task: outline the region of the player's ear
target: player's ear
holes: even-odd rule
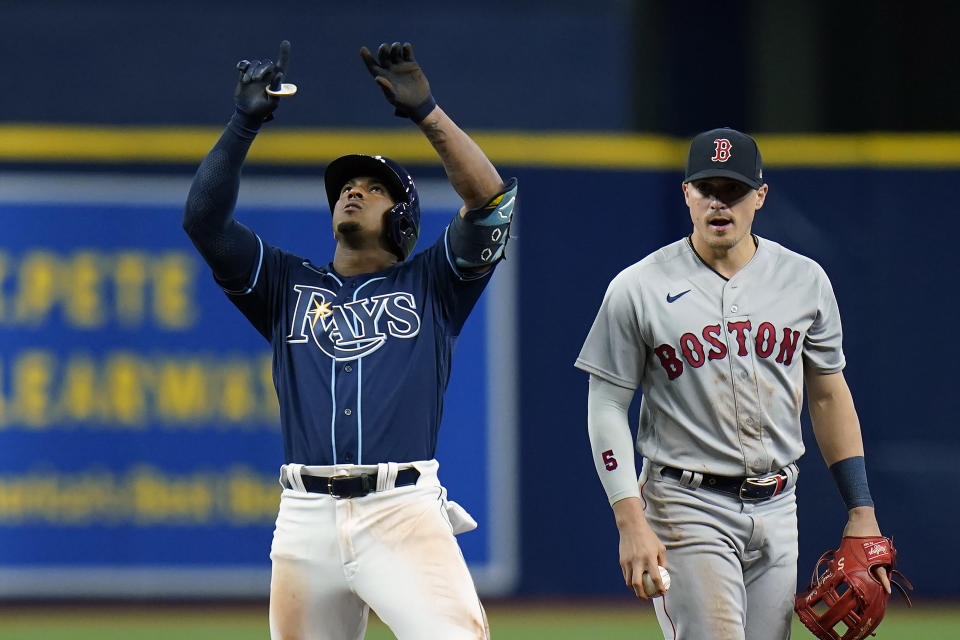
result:
[[[766,195],[768,191],[768,184],[763,184],[757,192],[759,194],[755,203],[755,210],[759,210],[764,204]]]

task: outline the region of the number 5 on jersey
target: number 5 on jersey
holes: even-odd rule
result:
[[[618,467],[618,463],[614,455],[613,450],[607,450],[602,453],[602,459],[604,463],[606,470],[610,471],[614,470]]]

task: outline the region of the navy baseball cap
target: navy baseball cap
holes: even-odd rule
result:
[[[340,157],[330,162],[324,173],[324,182],[330,208],[332,212],[342,189],[348,180],[361,176],[367,176],[377,178],[383,181],[391,196],[395,202],[407,202],[416,200],[416,194],[412,179],[404,169],[390,159],[379,156],[371,156],[360,154],[352,154]]]
[[[740,181],[755,189],[759,189],[763,183],[761,155],[755,140],[748,135],[730,128],[718,128],[698,134],[692,139],[686,166],[684,182],[688,183],[695,180],[712,177],[725,177]]]

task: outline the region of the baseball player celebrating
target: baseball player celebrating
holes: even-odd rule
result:
[[[664,247],[622,271],[611,282],[575,365],[589,374],[588,427],[595,465],[613,509],[620,536],[620,562],[626,584],[641,598],[653,596],[656,613],[666,638],[692,640],[711,638],[763,640],[789,638],[796,586],[797,538],[795,490],[798,459],[803,452],[800,418],[805,383],[815,436],[850,513],[844,536],[876,536],[880,534],[867,484],[859,422],[842,370],[845,364],[838,307],[828,277],[817,263],[751,232],[753,220],[768,195],[756,141],[741,132],[725,128],[700,133],[691,142],[682,191],[694,226],[691,235]],[[628,408],[638,387],[643,389],[636,448],[645,460],[638,481],[628,423]],[[878,577],[889,594],[889,580],[881,567]]]
[[[504,251],[517,190],[515,178],[505,183],[479,147],[438,107],[410,44],[381,45],[376,55],[362,47],[362,59],[398,115],[411,118],[431,142],[463,204],[442,235],[422,253],[411,255],[420,229],[420,204],[414,180],[396,163],[380,156],[348,155],[330,162],[324,175],[336,246],[333,260],[324,266],[273,247],[232,217],[242,163],[254,137],[294,85],[283,84],[290,44],[284,41],[277,61],[241,61],[235,95],[236,110],[218,142],[199,166],[189,194],[182,224],[229,298],[271,345],[286,464],[281,467],[282,496],[271,551],[270,631],[273,639],[361,640],[371,606],[399,639],[476,639],[489,637],[483,609],[454,535],[477,526],[467,513],[446,497],[433,459],[454,344]]]

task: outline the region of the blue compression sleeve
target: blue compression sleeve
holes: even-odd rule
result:
[[[259,243],[255,234],[232,217],[238,193],[241,169],[248,150],[256,135],[261,123],[237,110],[216,144],[204,159],[196,173],[188,196],[183,219],[183,226],[221,285],[229,289],[245,288],[252,267],[259,255]]]
[[[843,500],[848,510],[861,506],[875,506],[869,490],[866,474],[864,456],[855,456],[837,462],[830,466],[830,470],[841,494]]]

